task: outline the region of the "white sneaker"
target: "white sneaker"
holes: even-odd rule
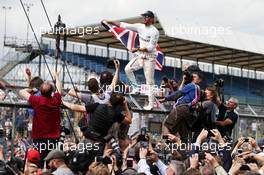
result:
[[[153,109],[154,105],[149,104],[149,105],[143,107],[143,109],[149,111]]]

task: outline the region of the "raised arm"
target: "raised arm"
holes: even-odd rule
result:
[[[130,111],[126,100],[125,100],[123,105],[124,107],[125,113],[125,117],[123,121],[121,122],[128,125],[131,124],[132,120],[132,115]]]
[[[27,100],[29,100],[29,98],[31,94],[30,94],[32,91],[32,89],[28,88],[26,88],[19,91],[19,96],[24,99]]]
[[[81,112],[86,112],[86,110],[85,106],[71,103],[63,101],[63,105],[64,105],[68,108],[74,111]]]
[[[56,89],[59,94],[62,94],[62,85],[59,79],[59,73],[57,72],[54,73],[54,78],[56,82]]]
[[[27,86],[31,85],[30,84],[31,78],[31,72],[29,68],[26,68],[25,71],[25,77],[27,82]]]
[[[215,121],[215,124],[221,126],[225,126],[230,125],[234,122],[230,119],[228,118],[223,121]]]
[[[120,62],[118,60],[114,60],[115,68],[116,69],[115,74],[110,85],[111,91],[114,91],[116,85],[119,79],[120,66]]]
[[[137,23],[135,24],[131,24],[123,22],[120,22],[120,27],[128,29],[133,31],[138,32],[141,24]]]
[[[175,91],[169,95],[165,97],[166,102],[167,101],[172,101],[176,99],[174,98],[177,98],[183,95],[184,93],[180,90],[176,90],[178,91]]]
[[[178,89],[181,90],[182,90],[185,84],[186,75],[183,75],[183,77],[180,85]]]
[[[81,93],[76,91],[74,88],[72,88],[68,91],[68,95],[73,96],[71,97],[81,98]]]
[[[107,20],[104,20],[109,24],[114,25],[118,27],[120,27],[120,22],[111,21]]]

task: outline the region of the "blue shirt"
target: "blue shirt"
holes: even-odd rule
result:
[[[196,105],[200,98],[200,90],[199,86],[193,83],[190,83],[186,85],[180,90],[178,90],[169,95],[164,98],[167,100],[171,100],[175,98],[177,96],[182,95],[181,97],[177,99],[174,105],[174,107],[182,104],[188,104],[190,107],[194,107]]]
[[[27,111],[29,116],[33,116],[34,114],[34,110],[30,108],[28,108]],[[34,92],[34,96],[41,96],[41,93],[39,89],[35,94]]]

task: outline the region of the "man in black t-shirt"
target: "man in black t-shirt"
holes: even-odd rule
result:
[[[118,93],[113,93],[110,98],[110,102],[106,104],[98,104],[100,103],[89,104],[85,106],[81,105],[74,104],[66,102],[63,102],[64,105],[69,108],[75,111],[84,112],[90,113],[90,119],[88,125],[88,129],[83,133],[86,137],[91,139],[100,141],[103,137],[107,136],[108,132],[108,131],[115,122],[123,123],[128,125],[131,123],[132,119],[131,114],[129,110],[127,102],[122,94]],[[122,112],[123,110],[125,114],[120,113]]]
[[[220,132],[222,136],[226,136],[231,137],[232,131],[237,121],[238,117],[238,116],[234,111],[238,105],[238,101],[236,98],[232,97],[227,101],[227,106],[225,106],[222,102],[218,107],[219,111],[219,115],[218,115],[216,123],[217,127]]]

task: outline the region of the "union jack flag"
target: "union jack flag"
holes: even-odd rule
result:
[[[113,36],[119,40],[128,50],[131,50],[133,48],[139,48],[139,36],[137,32],[132,31],[125,28],[114,26],[109,24],[105,21],[102,21],[102,25],[110,32],[111,32]],[[164,54],[162,53],[160,48],[158,44],[156,48],[157,54],[155,66],[155,69],[162,71],[163,66]]]

